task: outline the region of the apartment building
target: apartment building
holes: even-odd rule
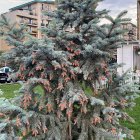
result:
[[[39,29],[43,27],[48,25],[51,20],[51,18],[45,15],[44,16],[44,12],[49,11],[47,12],[54,11],[56,9],[56,5],[54,1],[48,0],[35,0],[28,2],[24,4],[11,8],[8,12],[3,14],[11,23],[16,23],[18,25],[22,24],[26,24],[27,25],[27,29],[30,33],[32,35],[35,37],[40,38],[43,36],[40,30]],[[6,51],[10,49],[10,48],[6,43],[4,40],[0,39],[0,51]]]
[[[125,23],[127,22],[121,24],[121,29],[124,29],[129,30],[122,36],[125,41],[136,41],[137,39],[137,26],[134,24],[130,22]]]

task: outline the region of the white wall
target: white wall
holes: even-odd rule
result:
[[[121,75],[125,72],[130,69],[131,70],[133,70],[133,44],[123,44],[122,47],[117,49],[117,63],[120,64],[124,63],[124,65],[120,68],[117,69],[118,73]]]

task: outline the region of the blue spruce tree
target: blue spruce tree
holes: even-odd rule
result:
[[[98,3],[102,0],[61,0],[56,11],[45,14],[51,17],[52,19],[48,26],[41,29],[45,38],[39,39],[34,38],[25,32],[26,26],[22,26],[17,28],[12,25],[9,25],[7,20],[4,16],[0,23],[1,31],[1,35],[5,37],[5,39],[9,45],[16,46],[11,51],[4,55],[3,58],[9,60],[10,65],[16,68],[15,73],[10,77],[12,78],[26,81],[20,90],[21,95],[9,101],[5,99],[0,99],[0,117],[0,137],[4,140],[15,140],[19,139],[34,140],[121,140],[125,137],[133,140],[132,132],[120,124],[119,121],[123,119],[133,122],[134,120],[125,112],[125,108],[134,106],[133,100],[137,97],[137,95],[132,83],[127,83],[127,73],[122,76],[118,76],[116,71],[117,67],[115,63],[110,64],[110,61],[114,56],[116,50],[121,44],[123,40],[120,36],[124,34],[124,30],[120,29],[121,22],[129,21],[123,16],[127,13],[126,11],[122,12],[114,19],[108,15],[108,11],[104,10],[101,11],[97,10]],[[35,93],[34,90],[39,85],[44,90],[44,94]],[[109,20],[109,24],[100,24],[103,18]]]

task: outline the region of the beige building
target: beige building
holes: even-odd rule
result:
[[[40,31],[39,29],[45,26],[47,26],[51,19],[50,18],[50,17],[44,15],[45,10],[46,11],[51,12],[49,11],[54,11],[56,9],[56,5],[54,1],[48,0],[33,0],[33,1],[17,6],[10,9],[9,12],[2,14],[12,23],[16,23],[18,25],[22,24],[26,24],[28,28],[27,29],[30,33],[32,35],[38,38],[41,38],[43,36]],[[6,51],[10,49],[10,47],[6,44],[4,40],[0,39],[0,51]]]
[[[130,22],[126,22],[128,23],[122,23],[121,28],[124,29],[128,30],[128,32],[126,32],[123,36],[124,40],[127,41],[136,41],[137,39],[137,26],[134,24]]]

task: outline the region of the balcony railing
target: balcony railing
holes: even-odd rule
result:
[[[37,13],[33,12],[34,11],[22,10],[18,10],[17,13],[17,15],[24,17],[29,17],[35,19],[37,19]]]
[[[33,33],[37,33],[39,31],[35,28],[32,28],[31,32]]]
[[[31,22],[27,20],[22,20],[22,19],[18,22],[21,24],[26,24],[32,26],[38,26],[37,23],[38,22],[33,21]]]
[[[41,11],[52,11],[52,10],[51,6],[46,6],[42,8],[41,7]]]
[[[30,23],[32,22],[27,22],[27,24],[33,26],[37,26],[37,22],[34,22]]]
[[[31,34],[37,35],[38,31],[38,29],[36,28],[31,27],[27,27],[26,31]]]
[[[42,14],[41,18],[48,21],[51,21],[53,18],[49,16],[45,15]]]

